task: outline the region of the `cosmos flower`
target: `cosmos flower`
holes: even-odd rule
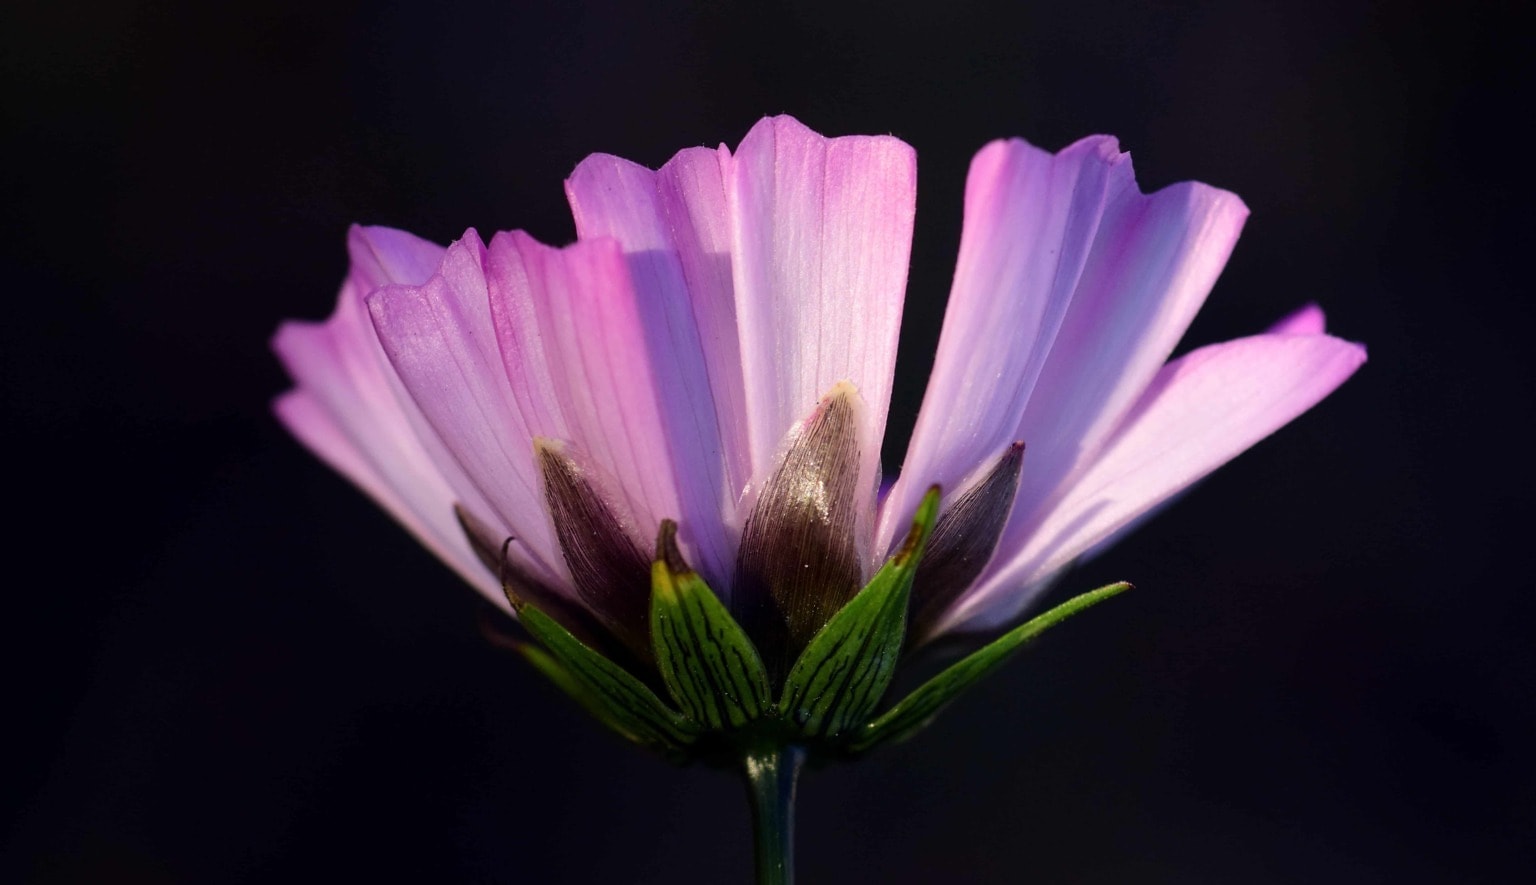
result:
[[[356,483],[490,600],[530,605],[574,636],[637,672],[657,664],[651,617],[654,561],[702,579],[750,637],[775,685],[818,633],[903,546],[932,486],[942,489],[905,605],[909,646],[952,632],[998,629],[1012,623],[1056,574],[1328,395],[1364,362],[1364,348],[1325,334],[1322,312],[1308,306],[1263,334],[1200,348],[1168,361],[1228,258],[1248,212],[1236,195],[1193,182],[1142,195],[1114,138],[1089,137],[1053,154],[1018,140],[992,142],[975,157],[967,183],[961,248],[934,367],[901,472],[882,495],[880,462],[907,274],[916,186],[914,150],[894,137],[823,138],[787,116],[761,120],[735,150],[689,148],[655,171],[609,155],[589,156],[566,181],[578,241],[556,249],[519,232],[464,236],[446,249],[393,229],[356,227],[348,235],[351,267],[329,321],[284,324],[273,345],[297,385],[275,404],[282,422],[321,458]]]

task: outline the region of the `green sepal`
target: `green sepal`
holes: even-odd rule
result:
[[[936,485],[923,497],[903,545],[859,593],[836,614],[814,636],[787,675],[780,704],[780,712],[808,736],[836,738],[864,721],[879,703],[894,674],[905,632],[907,611],[912,580],[938,513],[939,491]]]
[[[592,716],[625,738],[633,740],[632,735],[610,716],[607,708],[577,679],[547,652],[543,648],[532,642],[518,642],[515,647],[516,651],[537,670],[544,675],[557,687],[574,700]]]
[[[1128,583],[1120,582],[1081,594],[1022,624],[949,667],[919,687],[881,716],[864,726],[849,748],[859,753],[880,744],[905,740],[925,726],[962,691],[992,672],[1035,637],[1071,616],[1133,587]]]
[[[523,648],[524,657],[608,726],[632,741],[672,752],[680,751],[695,740],[696,732],[689,722],[667,707],[649,688],[628,672],[582,643],[563,627],[531,605],[524,603],[517,611],[520,622],[542,645],[543,649]]]
[[[686,717],[713,731],[738,728],[763,715],[771,705],[768,674],[753,643],[704,580],[687,565],[676,545],[676,523],[664,519],[658,536],[656,557],[652,567],[651,633],[655,659],[667,689]]]

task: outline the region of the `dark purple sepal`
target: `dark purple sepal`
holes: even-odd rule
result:
[[[927,641],[944,613],[981,573],[992,556],[1012,509],[1019,485],[1024,449],[1024,442],[1014,442],[980,481],[954,498],[939,518],[913,583],[911,618],[909,622],[909,650]]]
[[[454,512],[460,527],[479,561],[492,574],[497,576],[507,600],[514,610],[525,604],[533,604],[582,641],[610,655],[622,652],[627,655],[627,649],[616,644],[610,631],[598,622],[583,606],[528,572],[505,554],[512,539],[478,519],[463,506],[455,504]]]
[[[764,485],[743,528],[732,598],[734,613],[756,643],[771,673],[778,678],[817,632],[862,586],[858,517],[867,489],[861,489],[857,391],[845,382],[835,386],[807,419],[792,431],[782,462]]]
[[[535,440],[536,457],[543,478],[546,504],[577,594],[593,615],[643,661],[652,661],[649,631],[650,560],[635,543],[619,518],[582,469],[552,441]]]

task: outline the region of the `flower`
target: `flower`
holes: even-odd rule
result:
[[[895,137],[822,137],[787,116],[758,123],[735,150],[686,149],[656,171],[601,153],[581,162],[566,183],[578,240],[558,249],[518,232],[465,236],[445,249],[394,229],[355,227],[348,237],[352,265],[328,322],[284,324],[273,344],[297,385],[275,403],[278,416],[297,437],[376,500],[489,599],[531,609],[633,671],[656,665],[651,569],[700,578],[730,608],[776,683],[894,552],[912,552],[901,605],[912,640],[1005,626],[1067,565],[1116,539],[1142,516],[1326,397],[1365,361],[1364,347],[1324,334],[1323,313],[1310,305],[1265,333],[1169,357],[1224,266],[1248,212],[1236,195],[1193,182],[1142,195],[1114,138],[1089,137],[1053,154],[1016,139],[986,145],[970,167],[959,259],[932,376],[903,467],[887,493],[879,494],[879,449],[888,410],[915,205],[915,152]],[[944,490],[936,517],[921,510],[931,486]]]

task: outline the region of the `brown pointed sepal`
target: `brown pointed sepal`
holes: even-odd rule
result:
[[[859,514],[868,502],[862,499],[860,444],[858,412],[863,407],[852,384],[840,382],[818,404],[812,413],[791,432],[780,464],[764,484],[743,527],[732,594],[733,610],[762,650],[770,672],[778,678],[816,632],[859,590],[862,578]]]
[[[948,503],[934,528],[927,552],[914,580],[909,633],[913,647],[927,642],[943,614],[981,573],[990,560],[1012,510],[1019,484],[1025,446],[1022,441],[1009,446],[985,475]]]
[[[598,620],[639,658],[648,662],[651,650],[647,612],[649,564],[600,488],[556,440],[539,439],[535,441],[536,457],[543,480],[546,502],[561,550],[570,572],[578,596]]]
[[[583,607],[520,566],[509,554],[514,539],[498,532],[461,505],[455,503],[454,512],[459,525],[480,563],[492,574],[497,576],[508,602],[515,609],[527,602],[536,606],[585,643],[608,654],[617,651],[610,635]]]

